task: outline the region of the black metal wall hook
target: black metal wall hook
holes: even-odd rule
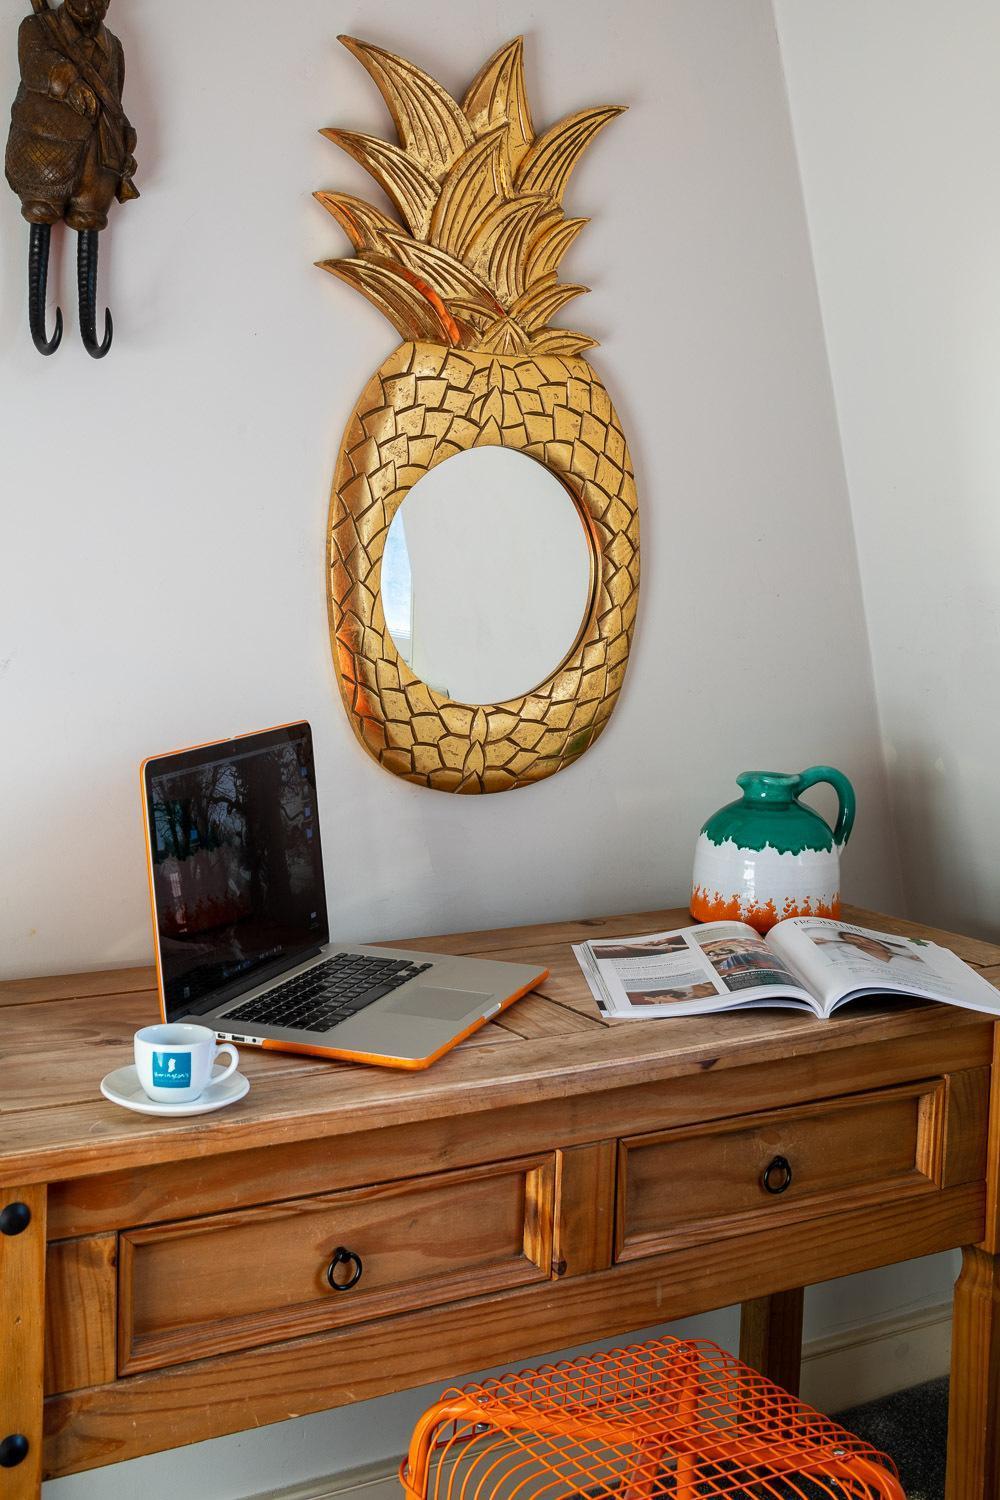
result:
[[[98,260],[98,230],[80,230],[78,238],[78,259],[77,263],[80,330],[84,346],[93,358],[101,359],[109,352],[113,338],[113,321],[109,310],[105,310],[105,327],[103,343],[97,341],[96,320]]]
[[[46,223],[31,223],[30,228],[29,251],[29,326],[32,339],[37,351],[44,356],[53,354],[61,342],[63,330],[63,319],[61,309],[57,307],[56,314],[55,331],[50,341],[46,334],[46,307],[48,268],[51,242],[51,225]]]

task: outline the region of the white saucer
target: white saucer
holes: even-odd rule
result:
[[[164,1117],[198,1115],[221,1109],[242,1099],[250,1089],[249,1079],[237,1071],[220,1083],[210,1083],[201,1096],[192,1101],[172,1103],[152,1101],[143,1091],[134,1064],[114,1070],[103,1079],[100,1086],[102,1095],[111,1102],[135,1112]]]

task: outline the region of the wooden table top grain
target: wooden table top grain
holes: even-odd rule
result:
[[[983,1028],[982,1016],[952,1007],[911,1001],[861,1002],[825,1022],[789,1009],[634,1022],[608,1020],[599,1013],[569,945],[592,938],[639,934],[690,925],[682,908],[407,940],[397,945],[543,965],[551,971],[539,988],[424,1072],[411,1073],[242,1048],[241,1066],[252,1086],[244,1101],[213,1116],[171,1120],[128,1113],[100,1097],[99,1082],[106,1073],[131,1061],[133,1032],[159,1018],[153,968],[129,968],[0,983],[0,1185],[63,1180],[104,1172],[111,1154],[117,1167],[176,1160],[478,1112],[672,1078],[970,1026]],[[987,977],[1000,980],[1000,946],[849,907],[845,919],[882,930],[940,940]]]

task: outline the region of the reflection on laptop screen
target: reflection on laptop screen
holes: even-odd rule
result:
[[[161,969],[168,1017],[211,1007],[247,989],[329,941],[311,740],[307,724],[156,759],[147,766],[146,792]]]

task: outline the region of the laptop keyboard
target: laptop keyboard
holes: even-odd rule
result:
[[[251,1021],[313,1032],[327,1031],[432,967],[431,963],[417,964],[405,959],[395,960],[345,953],[340,953],[219,1018],[227,1023]]]

